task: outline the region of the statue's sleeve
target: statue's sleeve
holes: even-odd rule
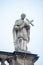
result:
[[[16,31],[13,27],[13,38],[15,44],[16,42]]]
[[[30,25],[26,25],[27,35],[28,39],[28,43],[30,40]]]
[[[30,41],[30,29],[27,30],[28,42]]]

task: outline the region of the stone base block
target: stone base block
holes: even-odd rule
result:
[[[7,52],[0,52],[0,59],[1,65],[5,65],[4,61],[6,61],[10,64],[8,65],[34,65],[34,64],[37,60],[37,59],[40,57],[36,55],[38,54],[33,54],[27,51],[23,52],[25,51],[14,51],[13,53]]]
[[[27,52],[18,52],[16,51],[14,52],[15,56],[15,62],[16,64],[14,65],[34,65],[34,64],[38,58],[39,57],[35,54],[34,54]]]

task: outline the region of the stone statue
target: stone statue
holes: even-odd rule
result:
[[[21,15],[21,19],[15,21],[15,23],[13,29],[13,35],[15,48],[16,51],[26,51],[27,49],[27,43],[29,42],[30,38],[30,25],[29,25],[30,23],[33,27],[33,24],[31,23],[33,20],[30,22],[27,18],[26,21],[24,20],[26,16],[24,13],[22,14]],[[29,22],[26,22],[27,21]]]

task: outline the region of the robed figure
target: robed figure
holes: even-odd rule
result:
[[[21,14],[21,19],[15,21],[15,23],[13,29],[13,36],[15,48],[16,51],[26,51],[27,49],[27,43],[29,42],[30,38],[30,27],[29,23],[24,20],[26,16],[25,14]]]

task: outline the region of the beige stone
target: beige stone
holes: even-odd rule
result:
[[[1,65],[6,65],[5,62],[6,60],[9,64],[10,65],[34,65],[34,64],[38,58],[39,57],[35,54],[34,54],[27,52],[18,52],[16,51],[12,53],[6,52],[0,52],[0,59]]]

